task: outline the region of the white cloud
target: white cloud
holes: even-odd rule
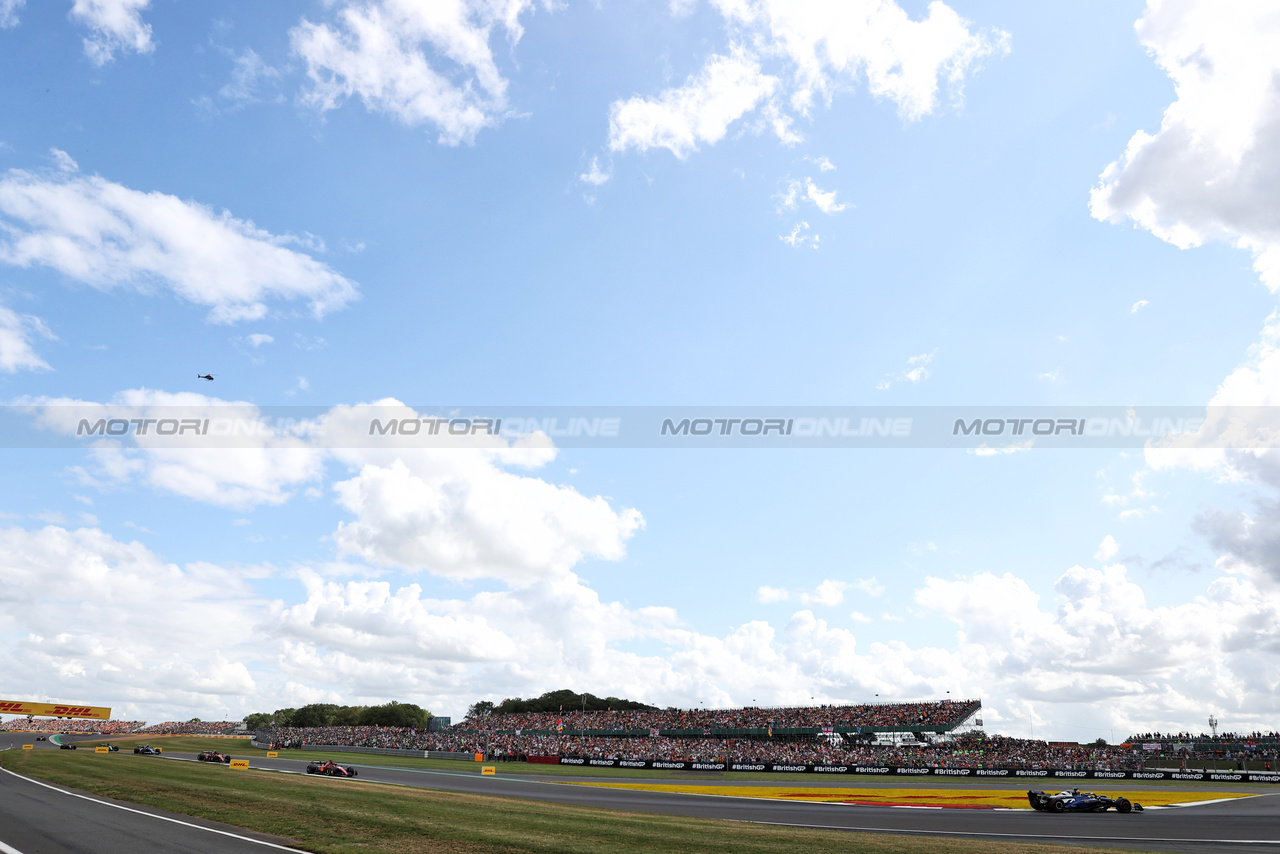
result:
[[[1130,315],[1135,314],[1151,304],[1148,300],[1139,300],[1133,304],[1130,310]]]
[[[966,76],[989,54],[1008,52],[1008,34],[997,30],[984,34],[971,32],[969,23],[943,2],[930,2],[924,19],[914,20],[892,0],[846,0],[837,4],[816,0],[712,0],[730,24],[752,34],[764,53],[787,61],[794,79],[791,104],[806,114],[816,93],[829,100],[840,86],[864,80],[872,96],[894,101],[903,120],[914,121],[936,110],[941,78],[958,99]]]
[[[1114,557],[1119,552],[1119,547],[1116,541],[1112,535],[1107,535],[1100,544],[1098,549],[1094,556],[1099,561],[1107,561]]]
[[[876,384],[876,389],[885,390],[891,387],[894,382],[909,382],[913,384],[919,384],[930,376],[929,366],[937,354],[937,347],[933,351],[908,358],[906,368],[902,371],[886,375],[885,379]]]
[[[824,191],[815,184],[811,178],[806,177],[802,180],[790,180],[782,193],[778,197],[780,210],[788,210],[795,209],[801,200],[814,204],[822,213],[830,215],[845,210],[849,205],[836,202],[837,191]]]
[[[516,585],[563,575],[587,556],[618,561],[625,553],[625,542],[644,525],[642,516],[634,509],[615,510],[603,497],[587,498],[573,489],[505,471],[500,454],[443,450],[401,455],[385,464],[364,463],[354,477],[335,485],[340,504],[356,516],[352,522],[340,523],[334,535],[340,555],[353,555],[377,565],[421,570],[456,579],[499,578]]]
[[[763,585],[758,588],[757,593],[757,601],[763,604],[770,604],[789,600],[791,594],[785,589]]]
[[[231,80],[219,89],[218,96],[235,104],[246,104],[259,103],[268,98],[267,89],[280,83],[281,77],[279,70],[266,64],[258,54],[251,49],[246,49],[242,54],[234,55]]]
[[[74,0],[71,18],[93,30],[93,34],[83,40],[85,53],[94,64],[101,66],[112,60],[116,51],[144,53],[150,53],[154,48],[151,38],[151,26],[142,21],[141,14],[150,4],[150,0]]]
[[[255,682],[244,662],[254,660],[255,624],[270,612],[269,604],[254,594],[249,583],[259,569],[230,570],[200,562],[181,567],[164,561],[139,543],[123,543],[93,528],[70,531],[52,526],[38,530],[0,529],[0,572],[6,580],[0,596],[0,632],[8,641],[0,646],[0,666],[35,696],[90,695],[113,707],[117,718],[147,702],[194,710],[185,716],[241,705],[254,692]]]
[[[39,427],[66,434],[74,434],[80,418],[158,419],[163,417],[237,419],[243,427],[228,446],[193,447],[176,444],[153,432],[133,438],[133,446],[123,446],[112,440],[99,440],[91,452],[89,467],[75,471],[85,483],[105,489],[138,481],[154,489],[214,505],[233,507],[283,504],[296,490],[321,478],[326,451],[310,447],[300,436],[275,431],[252,404],[225,401],[193,393],[169,393],[140,389],[118,393],[107,404],[62,398],[43,398],[17,401],[31,410]]]
[[[1275,715],[1278,703],[1268,687],[1280,675],[1273,630],[1280,615],[1280,594],[1261,572],[1221,572],[1201,594],[1187,603],[1150,608],[1141,587],[1129,579],[1124,565],[1112,565],[1100,570],[1075,565],[1055,582],[1056,606],[1048,609],[1022,577],[985,573],[950,581],[931,578],[916,592],[916,603],[928,613],[953,619],[959,627],[955,654],[965,661],[965,679],[984,686],[984,700],[993,695],[1007,704],[1018,699],[1093,708],[1098,727],[1108,720],[1117,727],[1165,728],[1162,722],[1186,722],[1227,707],[1244,728]]]
[[[4,306],[0,306],[0,371],[14,373],[20,370],[51,370],[50,366],[32,349],[31,338],[37,335],[51,340],[55,337],[45,324],[39,318],[29,315],[20,315]]]
[[[612,104],[610,111],[609,148],[614,151],[624,151],[631,147],[645,152],[652,148],[666,148],[682,160],[698,148],[699,143],[714,144],[724,137],[730,125],[772,95],[779,83],[778,79],[762,72],[759,63],[740,47],[735,47],[728,56],[715,54],[709,57],[701,71],[682,86],[668,89],[653,99],[637,96]]]
[[[316,317],[341,307],[358,296],[356,286],[323,263],[285,246],[298,238],[273,235],[243,220],[164,193],[136,191],[97,176],[81,177],[68,174],[46,177],[13,169],[0,177],[0,261],[23,267],[42,265],[101,290],[125,286],[143,291],[166,289],[189,302],[210,307],[210,321],[227,323],[266,316],[268,300],[306,299]]]
[[[809,162],[811,162],[818,166],[820,172],[834,171],[837,167],[825,156],[820,156],[816,157],[806,156],[804,159]]]
[[[451,145],[472,141],[480,129],[498,124],[507,112],[507,82],[497,67],[489,43],[493,28],[501,25],[513,45],[524,33],[518,17],[534,5],[530,0],[451,0],[429,3],[412,0],[383,0],[361,3],[347,1],[337,4],[334,25],[303,20],[290,33],[293,52],[305,62],[312,85],[302,100],[323,111],[334,109],[349,97],[359,96],[369,110],[388,113],[410,126],[431,125],[439,129],[439,142]]]
[[[821,0],[712,0],[730,28],[730,53],[712,53],[701,70],[680,87],[669,89],[654,98],[636,96],[612,103],[610,110],[610,146],[611,150],[666,148],[682,160],[703,144],[716,144],[733,123],[759,108],[762,120],[786,146],[802,141],[779,101],[788,93],[791,109],[808,116],[816,93],[829,102],[836,91],[863,80],[874,97],[893,100],[903,120],[915,121],[936,110],[941,79],[958,101],[966,78],[987,55],[1007,51],[1008,34],[998,31],[978,35],[947,4],[932,2],[924,19],[914,20],[892,0],[850,0],[832,4]],[[764,71],[765,62],[777,66],[777,74]],[[820,170],[832,168],[830,161],[820,158]]]
[[[255,349],[265,344],[273,343],[275,339],[271,335],[263,333],[254,333],[246,336],[246,339]]]
[[[885,589],[874,576],[870,578],[862,578],[856,579],[848,586],[852,589],[860,590],[868,596],[877,597],[883,594]],[[929,542],[930,550],[936,550],[936,546]]]
[[[1273,187],[1280,170],[1280,53],[1274,49],[1280,37],[1280,11],[1268,3],[1221,3],[1201,2],[1150,3],[1136,26],[1139,39],[1174,82],[1177,99],[1165,110],[1160,129],[1153,135],[1139,129],[1130,140],[1122,158],[1106,167],[1090,199],[1094,217],[1116,223],[1128,219],[1162,239],[1184,249],[1218,238],[1253,252],[1257,272],[1272,291],[1280,291],[1280,208]]]
[[[57,167],[64,172],[77,172],[79,168],[78,163],[69,155],[66,152],[56,148],[51,148],[50,153],[54,160]]]
[[[25,0],[0,0],[0,28],[9,28],[17,26],[19,22],[17,13],[25,4]]]
[[[579,175],[579,181],[598,187],[609,181],[612,177],[611,170],[605,170],[600,167],[598,157],[593,157],[589,171]]]
[[[779,235],[779,239],[787,245],[794,249],[807,245],[814,249],[818,249],[820,245],[820,235],[814,234],[810,235],[803,233],[810,229],[810,225],[805,220],[796,223],[791,232],[784,235]]]
[[[817,605],[831,607],[840,605],[844,600],[845,593],[851,585],[842,581],[828,579],[820,583],[813,593],[803,593],[800,598],[804,605]]]

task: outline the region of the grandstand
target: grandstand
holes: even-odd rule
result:
[[[0,731],[18,731],[62,733],[118,735],[126,734],[215,735],[247,734],[247,730],[243,721],[228,721],[206,722],[197,721],[179,722],[167,722],[149,726],[143,721],[45,719],[18,717],[5,721],[0,721]]]

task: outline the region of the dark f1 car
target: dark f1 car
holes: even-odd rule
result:
[[[212,750],[207,750],[200,753],[196,756],[197,761],[208,762],[229,763],[232,761],[232,757],[217,752]]]
[[[61,742],[59,744],[59,748],[63,750],[77,750],[77,745],[73,743]]]
[[[117,745],[110,743],[106,743],[108,744],[102,745],[110,752],[115,752],[119,751],[119,747]]]
[[[1030,790],[1027,794],[1029,802],[1034,810],[1054,813],[1075,812],[1104,812],[1113,808],[1120,813],[1143,812],[1142,805],[1122,797],[1113,798],[1092,792],[1084,792],[1078,789],[1072,789],[1053,794],[1038,790]]]
[[[149,745],[141,745],[136,747],[132,750],[134,754],[151,755],[161,755],[161,750]]]
[[[335,762],[331,761],[327,761],[322,763],[313,762],[309,763],[306,770],[308,774],[322,774],[327,776],[344,777],[353,778],[357,776],[357,770],[351,766],[342,766]]]

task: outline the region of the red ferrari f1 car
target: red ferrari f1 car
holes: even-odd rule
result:
[[[332,761],[328,761],[321,763],[313,762],[308,764],[307,769],[307,774],[320,774],[328,776],[343,777],[353,778],[357,776],[357,770],[351,766],[344,766]]]

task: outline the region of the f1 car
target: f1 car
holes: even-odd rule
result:
[[[197,761],[225,763],[229,764],[232,760],[232,757],[217,752],[212,750],[207,750],[200,753],[196,756]]]
[[[342,766],[335,762],[331,761],[327,761],[322,763],[313,762],[309,763],[306,769],[308,774],[320,774],[328,776],[344,777],[353,778],[357,776],[357,770],[351,766]]]
[[[76,750],[78,746],[74,743],[60,742],[58,747],[63,750]]]
[[[1140,803],[1132,802],[1122,796],[1115,798],[1091,792],[1084,792],[1078,789],[1072,789],[1053,794],[1038,790],[1030,790],[1027,794],[1029,802],[1034,810],[1054,813],[1075,812],[1104,812],[1113,808],[1119,813],[1142,812],[1143,808]]]
[[[160,749],[147,745],[136,746],[133,750],[133,754],[152,755],[162,755],[162,751]]]
[[[106,748],[109,752],[115,752],[119,751],[119,746],[109,743],[101,746]]]

